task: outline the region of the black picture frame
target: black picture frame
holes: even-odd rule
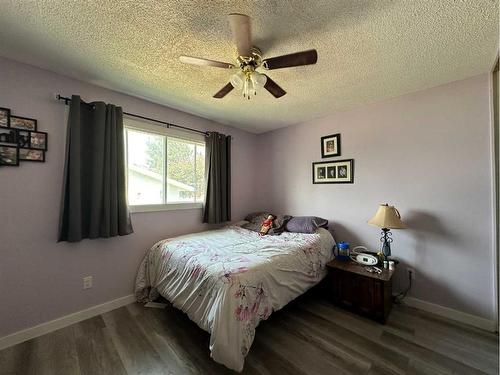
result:
[[[17,130],[16,128],[18,135],[18,147],[23,148],[29,148],[30,146],[30,131],[24,130]]]
[[[20,130],[37,132],[37,121],[36,119],[18,116],[12,116],[11,114],[10,119],[10,126],[11,128],[15,128]],[[22,126],[17,122],[29,122],[33,123],[33,128],[29,127]]]
[[[0,107],[0,166],[20,166],[20,161],[39,162],[46,162],[46,153],[48,149],[48,132],[38,131],[38,124],[36,119],[27,117],[17,116],[13,116],[9,108]]]
[[[47,151],[48,149],[48,134],[47,132],[37,131],[29,131],[29,148],[39,150]],[[42,134],[44,139],[44,144],[43,148],[33,142],[33,135],[36,134]]]
[[[6,146],[0,145],[0,166],[19,166],[19,148],[16,146]],[[6,161],[6,157],[5,152],[6,149],[10,149],[12,151],[13,149],[15,156],[15,160],[11,161]]]
[[[321,137],[321,157],[323,158],[336,157],[341,155],[341,136],[340,132],[335,134],[329,135]],[[330,151],[330,150],[327,149],[330,147],[330,141],[334,149]]]
[[[350,184],[354,183],[354,159],[345,159],[341,160],[316,162],[312,162],[312,184]],[[335,176],[330,176],[330,171],[335,167]],[[345,177],[340,174],[345,170],[346,174]]]
[[[6,146],[17,147],[18,143],[18,133],[17,129],[9,128],[11,127],[0,126],[0,145]]]
[[[18,156],[20,161],[37,162],[45,162],[45,151],[41,149],[24,148],[20,147],[19,150],[19,156]],[[35,153],[41,155],[41,159],[35,159],[29,156],[29,153]]]
[[[11,112],[9,108],[6,108],[0,107],[0,126],[5,127],[10,127],[10,122]]]

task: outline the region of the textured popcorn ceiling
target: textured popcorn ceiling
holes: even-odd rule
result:
[[[35,65],[102,86],[110,88],[254,132],[262,132],[329,114],[336,111],[461,79],[489,71],[493,63],[498,45],[498,0],[473,0],[341,1],[325,0],[315,1],[295,0],[231,1],[185,0],[151,1],[144,0],[112,1],[0,0],[0,55]],[[264,90],[253,101],[245,101],[234,91],[220,101],[211,96],[227,83],[231,74],[230,70],[185,65],[179,62],[179,55],[184,54],[231,62],[235,55],[226,15],[231,12],[250,14],[253,20],[254,42],[267,57],[313,48],[318,50],[319,57],[317,65],[273,71],[268,74],[287,91],[287,95],[277,100]]]

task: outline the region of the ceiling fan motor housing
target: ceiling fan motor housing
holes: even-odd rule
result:
[[[236,60],[238,65],[243,71],[254,70],[262,65],[262,57],[260,49],[256,47],[252,47],[252,55],[250,56],[238,56]]]

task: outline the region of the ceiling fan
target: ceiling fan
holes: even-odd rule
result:
[[[258,72],[257,69],[262,68],[266,70],[271,70],[306,65],[317,63],[317,52],[315,49],[269,58],[263,60],[261,51],[256,47],[252,45],[250,17],[244,14],[230,13],[229,19],[234,41],[237,47],[238,56],[234,64],[202,58],[180,55],[180,61],[184,63],[196,65],[217,67],[227,69],[235,69],[239,70],[231,77],[230,81],[212,97],[220,99],[224,97],[235,88],[242,91],[243,97],[249,99],[256,94],[257,87],[263,87],[267,90],[276,98],[281,97],[287,93],[275,82],[270,77],[265,74]]]

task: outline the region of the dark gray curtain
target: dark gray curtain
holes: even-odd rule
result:
[[[69,114],[63,194],[58,241],[78,242],[85,238],[104,238],[133,233],[126,196],[125,161],[123,118],[122,109],[113,105],[97,102],[87,104],[81,101],[80,97],[73,95],[71,101]]]
[[[215,132],[209,132],[206,142],[205,155],[205,172],[206,190],[205,203],[203,215],[203,223],[220,223],[231,220],[231,177],[230,173],[231,167],[230,159],[231,153],[231,137]]]

